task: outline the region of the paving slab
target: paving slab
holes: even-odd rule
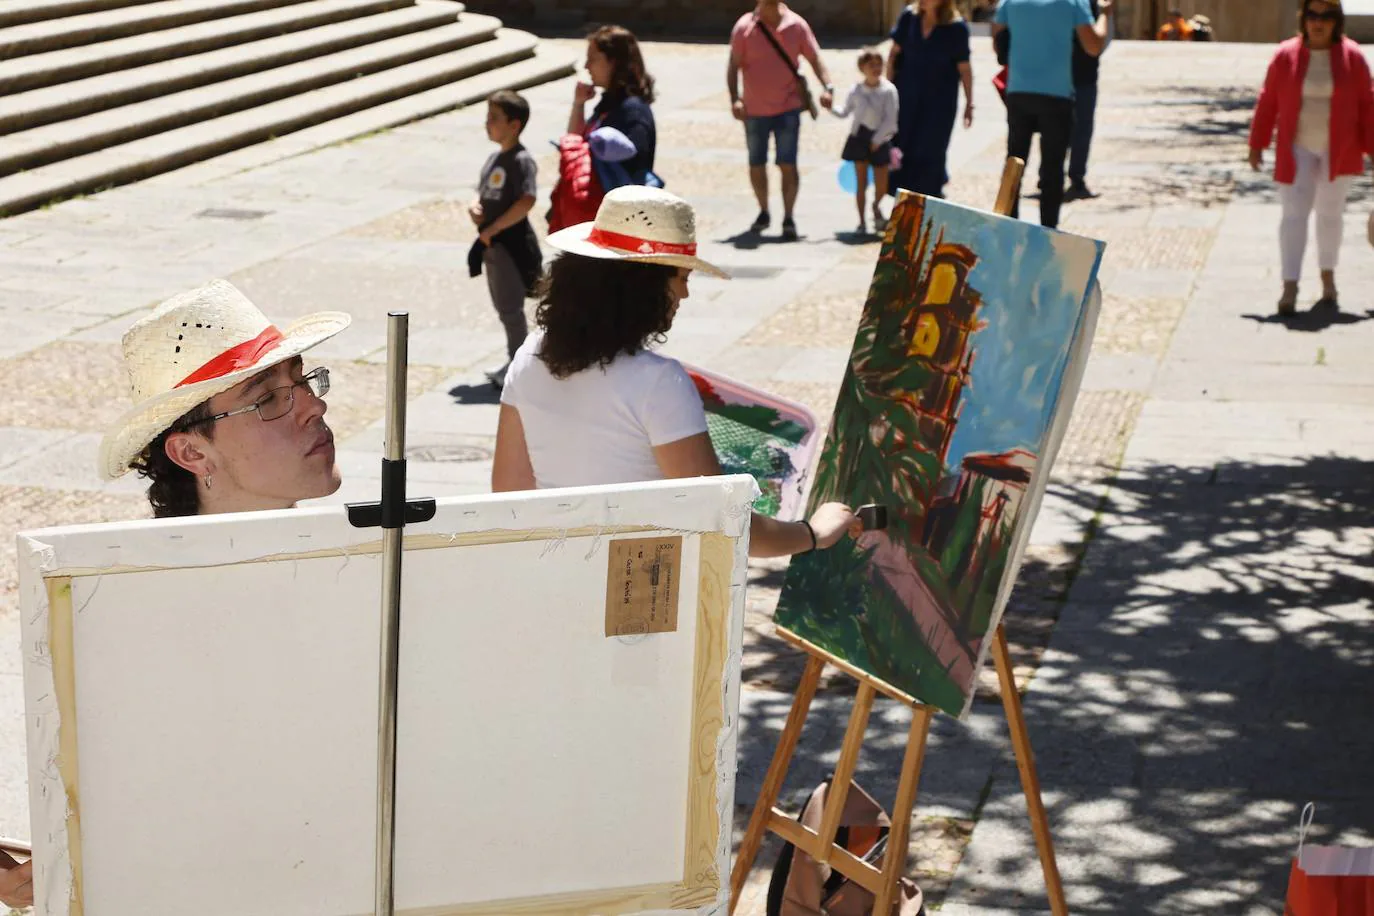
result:
[[[975,817],[992,772],[1003,760],[1005,723],[997,706],[980,704],[963,723],[944,716],[932,722],[928,756],[919,786],[920,810],[924,816],[967,818]],[[848,697],[822,696],[813,701],[799,746],[807,749],[790,767],[782,796],[787,810],[798,812],[813,789],[834,771],[853,702]],[[752,805],[757,796],[792,703],[792,694],[768,690],[748,690],[741,697],[740,767],[737,776],[737,805]],[[862,787],[889,808],[895,796],[911,718],[910,709],[887,699],[875,700],[855,778]]]

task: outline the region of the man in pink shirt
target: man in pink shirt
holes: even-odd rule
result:
[[[827,108],[832,104],[834,91],[813,32],[807,21],[778,0],[759,0],[755,10],[742,16],[733,28],[727,78],[734,116],[745,123],[751,182],[761,211],[750,229],[757,234],[770,226],[772,220],[768,209],[769,191],[766,165],[770,135],[776,139],[776,164],[780,168],[784,209],[782,237],[790,242],[799,238],[792,214],[799,189],[797,162],[801,112],[805,105],[798,85],[800,57],[805,57],[823,87],[818,103]],[[743,72],[743,91],[741,96],[739,74]]]

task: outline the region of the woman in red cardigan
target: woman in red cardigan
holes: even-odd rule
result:
[[[1316,307],[1338,309],[1334,272],[1340,247],[1345,203],[1353,177],[1363,172],[1365,154],[1374,155],[1374,98],[1370,70],[1358,44],[1343,36],[1344,16],[1339,0],[1305,0],[1299,17],[1300,35],[1281,44],[1271,63],[1254,114],[1249,140],[1251,168],[1258,170],[1277,127],[1275,179],[1279,183],[1282,212],[1280,239],[1283,291],[1277,307],[1281,316],[1294,313],[1309,221],[1315,205],[1317,248],[1323,290]]]

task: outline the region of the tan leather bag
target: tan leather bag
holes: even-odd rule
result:
[[[774,869],[768,895],[767,916],[871,916],[875,902],[873,894],[848,879],[829,865],[822,865],[789,843],[784,848]],[[851,783],[835,842],[856,856],[881,868],[891,822],[889,816],[877,802],[856,783]],[[924,916],[922,893],[915,883],[903,876],[890,916]],[[828,780],[814,790],[798,819],[802,825],[818,832],[829,786]]]

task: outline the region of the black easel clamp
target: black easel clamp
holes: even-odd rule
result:
[[[406,463],[404,459],[395,461],[383,458],[382,463],[381,502],[349,503],[345,506],[351,526],[360,528],[381,527],[385,529],[398,529],[406,525],[427,522],[434,518],[437,511],[436,501],[431,497],[405,501],[406,483]]]

